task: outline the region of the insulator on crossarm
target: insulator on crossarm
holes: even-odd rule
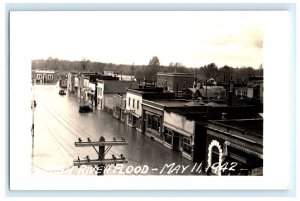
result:
[[[90,162],[90,160],[89,156],[86,156],[87,161]]]
[[[88,142],[91,142],[91,139],[89,137],[87,138]]]
[[[82,139],[80,138],[77,139],[79,140],[77,141],[82,142]]]

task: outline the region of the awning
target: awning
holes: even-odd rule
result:
[[[224,144],[233,148],[235,148],[251,155],[253,155],[259,158],[263,159],[263,155],[257,152],[244,147],[233,143],[228,141],[225,141]]]
[[[193,134],[187,132],[173,126],[169,124],[165,123],[163,123],[163,127],[164,126],[176,132],[186,136],[189,137],[193,135]]]
[[[126,113],[130,114],[138,118],[140,118],[140,116],[134,112],[136,111],[134,110],[125,110],[125,114]]]

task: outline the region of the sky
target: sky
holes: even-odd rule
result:
[[[56,11],[37,11],[27,12],[12,12],[10,16],[10,28],[11,46],[17,47],[21,45],[26,48],[27,53],[31,59],[45,59],[49,57],[70,60],[88,59],[92,61],[121,64],[147,65],[153,56],[157,56],[161,64],[167,66],[171,63],[179,62],[188,67],[199,67],[213,62],[219,67],[226,65],[234,67],[247,66],[258,68],[263,62],[263,43],[264,25],[262,19],[264,12],[254,11],[243,12],[239,11],[148,11],[77,11],[68,12]]]

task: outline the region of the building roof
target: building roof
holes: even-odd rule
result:
[[[210,132],[213,136],[217,134],[219,138],[223,138],[227,144],[233,147],[241,150],[245,152],[250,154],[254,154],[259,157],[263,158],[263,119],[239,119],[235,120],[218,120],[208,121],[207,125],[206,125],[208,133]]]
[[[187,77],[194,77],[194,74],[190,73],[186,73],[172,72],[158,72],[157,75],[164,76],[172,76]]]
[[[199,88],[189,88],[187,89],[193,93],[196,93],[198,90],[200,93]]]
[[[214,120],[213,122],[220,124],[218,125],[222,125],[225,127],[229,127],[238,129],[246,133],[249,133],[261,136],[263,136],[263,120],[258,118],[254,119],[244,119],[226,120]]]
[[[33,71],[36,73],[55,73],[55,71],[50,69],[38,69]]]
[[[249,81],[263,81],[264,77],[265,76],[261,76],[255,75],[257,76],[251,76],[249,79]]]
[[[173,100],[151,100],[157,103],[158,104],[162,105],[166,107],[181,107],[185,106],[186,102],[185,100],[180,100],[177,99]]]
[[[225,88],[222,86],[207,86],[207,89],[206,86],[203,86],[205,87],[199,89],[200,92],[202,97],[207,97],[205,96],[212,97],[216,97],[220,96],[224,97],[225,95]]]
[[[115,94],[120,93],[126,93],[126,90],[131,87],[137,87],[137,82],[132,81],[128,81],[110,80],[103,80],[102,83],[104,83],[104,93],[107,94],[111,93]]]

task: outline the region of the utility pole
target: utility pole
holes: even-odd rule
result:
[[[99,140],[100,141],[91,141],[90,138],[87,138],[87,142],[83,142],[81,138],[78,139],[78,142],[75,142],[75,147],[93,147],[95,151],[96,151],[98,155],[98,159],[90,159],[89,156],[85,156],[86,160],[80,160],[79,156],[78,155],[78,160],[73,160],[73,165],[76,166],[80,167],[82,165],[86,165],[97,166],[97,175],[99,176],[104,174],[104,171],[105,165],[110,164],[117,164],[128,163],[128,161],[121,153],[120,157],[116,157],[115,155],[112,155],[112,158],[105,159],[105,157],[106,153],[110,150],[112,146],[119,145],[126,145],[128,144],[123,137],[121,139],[117,139],[114,137],[112,141],[105,141],[105,139],[102,135]],[[96,148],[94,147],[98,147],[98,151]]]
[[[35,83],[33,79],[32,84],[32,99],[31,103],[32,115],[32,125],[31,129],[32,137],[34,137],[34,114],[36,106],[36,103],[34,91],[34,87]]]
[[[34,88],[35,82],[33,78],[32,83],[32,99],[31,103],[32,115],[32,125],[31,129],[32,141],[32,151],[31,155],[32,159],[31,164],[32,162],[31,167],[31,172],[34,173],[34,164],[33,166],[34,160],[34,113],[36,105],[36,103],[34,91]]]

